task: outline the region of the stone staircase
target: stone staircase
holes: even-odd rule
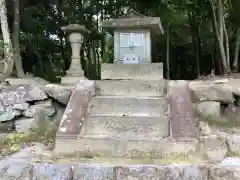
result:
[[[90,114],[86,121],[85,128],[85,133],[79,142],[78,151],[92,156],[115,157],[137,157],[146,158],[150,156],[153,158],[157,158],[162,152],[162,147],[165,141],[165,138],[169,136],[169,111],[168,104],[164,96],[165,81],[162,77],[162,63],[157,63],[155,64],[107,64],[103,65],[102,78],[104,80],[96,81],[96,95],[92,100],[92,104],[90,110]]]

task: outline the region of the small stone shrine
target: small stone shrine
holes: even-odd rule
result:
[[[151,62],[151,37],[155,34],[163,34],[164,32],[160,18],[161,17],[149,17],[142,15],[138,13],[133,10],[129,10],[127,14],[124,15],[117,19],[108,20],[102,21],[102,27],[110,31],[113,31],[114,37],[114,63],[134,64],[143,63],[147,63]]]

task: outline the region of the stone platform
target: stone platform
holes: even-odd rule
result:
[[[147,157],[151,156],[158,157],[164,154],[163,152],[168,151],[170,146],[164,144],[165,139],[170,135],[169,124],[169,108],[168,103],[164,96],[165,81],[162,77],[162,73],[163,63],[155,63],[151,64],[102,64],[102,80],[96,82],[95,96],[92,97],[91,104],[89,104],[89,115],[83,120],[81,132],[77,135],[70,134],[64,137],[64,133],[58,134],[55,146],[56,153],[73,153],[74,151],[92,155],[101,154],[101,156],[118,157]],[[78,107],[75,107],[77,112]]]
[[[113,79],[122,80],[126,79],[141,80],[159,80],[163,79],[163,63],[158,63],[134,64],[126,64],[118,63],[115,63],[111,64],[102,64],[101,67],[102,71],[101,72],[101,76],[103,80],[108,79],[108,80]]]

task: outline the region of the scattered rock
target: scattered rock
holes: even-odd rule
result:
[[[214,101],[226,103],[230,103],[234,101],[234,99],[233,95],[231,91],[226,85],[220,84],[215,84],[214,82],[196,81],[191,81],[189,84],[190,89],[192,93],[192,100],[195,104],[195,102],[208,101]]]
[[[47,116],[51,116],[55,113],[55,109],[53,105],[53,103],[51,99],[47,99],[49,100],[42,101],[38,101],[33,105],[31,105],[28,109],[23,112],[23,115],[27,117],[34,117],[38,110],[41,109],[43,113]]]
[[[72,92],[72,89],[73,87],[59,85],[53,84],[47,84],[46,86],[45,84],[44,90],[49,96],[66,105],[67,105],[67,104]]]
[[[21,115],[21,111],[19,110],[13,109],[10,105],[9,107],[1,108],[0,111],[0,122],[10,121],[11,120],[15,118],[16,117]]]
[[[13,107],[13,109],[18,110],[24,110],[28,109],[29,105],[29,103],[23,103],[19,104],[15,104],[11,107]]]
[[[30,101],[42,100],[47,99],[47,95],[39,88],[35,86],[29,85],[21,85],[19,86],[8,86],[0,91],[0,101],[2,106],[5,107],[11,105],[24,103]]]
[[[18,133],[27,133],[25,134],[29,133],[32,127],[35,122],[35,118],[28,118],[22,117],[24,118],[21,118],[16,121],[15,122],[15,128]]]

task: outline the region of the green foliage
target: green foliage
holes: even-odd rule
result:
[[[170,74],[172,79],[180,78],[183,79],[191,79],[200,73],[207,74],[213,67],[212,57],[217,60],[219,53],[215,43],[216,37],[212,25],[212,12],[208,0],[169,0],[161,1],[155,0],[150,3],[148,1],[132,0],[121,0],[115,1],[111,0],[107,1],[106,0],[62,1],[47,1],[40,0],[36,1],[27,1],[21,4],[21,28],[20,41],[24,67],[25,71],[30,71],[35,75],[40,76],[52,81],[59,81],[59,76],[63,76],[69,66],[71,54],[70,46],[64,33],[60,28],[65,25],[72,23],[79,23],[84,25],[92,32],[85,36],[85,45],[91,44],[94,49],[96,57],[92,63],[89,55],[92,48],[85,48],[82,54],[82,63],[90,67],[85,69],[87,75],[96,74],[90,78],[99,79],[99,62],[109,62],[113,61],[113,38],[100,28],[100,21],[105,19],[116,18],[123,14],[126,8],[133,8],[144,15],[151,16],[161,17],[164,27],[170,26]],[[234,32],[237,27],[238,11],[236,4],[239,0],[231,0],[233,9],[226,2],[227,18],[228,32],[230,36],[230,42],[234,44]],[[153,61],[156,62],[160,60],[165,62],[166,54],[166,32],[164,36],[158,36],[153,38]],[[199,61],[200,67],[200,72],[196,71],[197,61]],[[8,11],[10,19],[11,19],[11,11]],[[230,44],[230,48],[233,49],[234,45]],[[58,39],[50,38],[54,35]],[[185,73],[187,68],[190,73]],[[85,61],[91,61],[90,63]],[[181,75],[187,75],[187,77]]]

